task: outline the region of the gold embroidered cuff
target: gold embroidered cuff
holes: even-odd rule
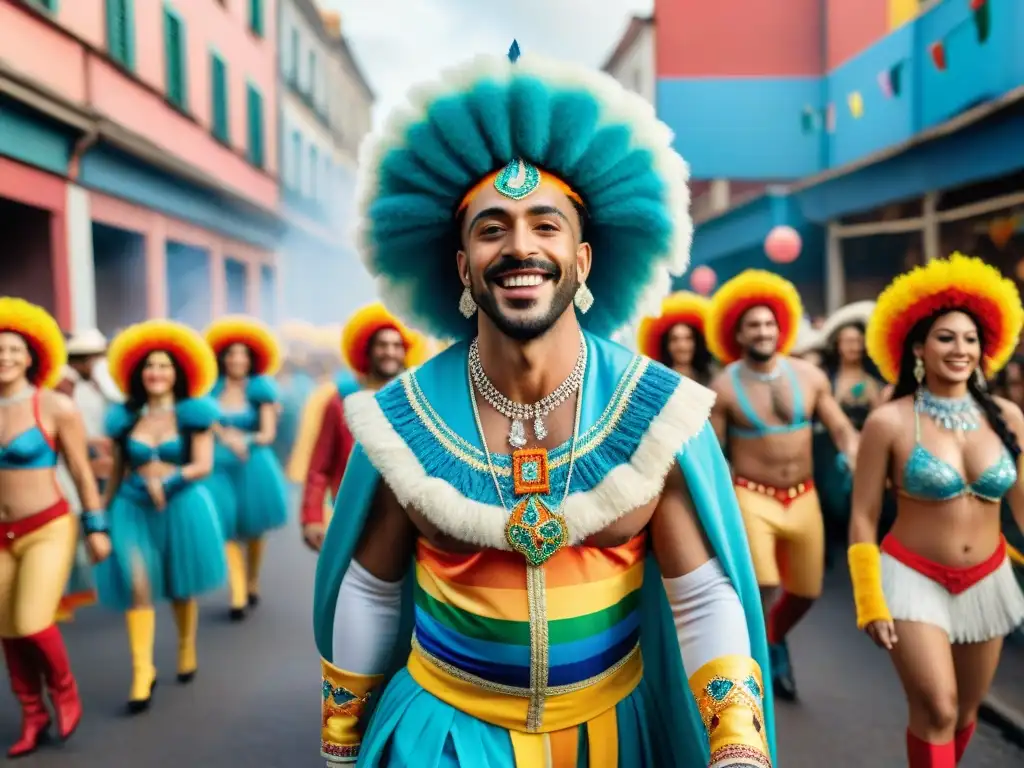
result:
[[[322,679],[321,755],[331,763],[355,763],[358,758],[362,736],[361,721],[368,701],[383,680],[383,675],[362,675],[341,670],[321,657]]]
[[[718,658],[706,664],[690,677],[689,683],[710,741],[712,768],[720,766],[755,766],[759,768],[771,768],[763,712],[763,684],[761,672],[756,662],[750,657],[731,655]]]

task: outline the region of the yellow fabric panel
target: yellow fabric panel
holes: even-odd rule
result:
[[[889,32],[897,29],[918,16],[921,4],[921,0],[888,0],[888,24]]]

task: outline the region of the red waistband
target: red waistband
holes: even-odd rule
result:
[[[796,485],[786,488],[779,488],[756,482],[737,475],[734,479],[735,485],[774,499],[784,506],[788,506],[801,496],[814,490],[815,486],[813,479],[809,479]]]
[[[1003,563],[1007,556],[1006,540],[1001,536],[997,548],[989,558],[973,566],[961,567],[951,567],[936,563],[910,550],[895,538],[892,534],[887,534],[881,544],[881,550],[898,561],[944,587],[952,595],[960,594],[995,572]]]
[[[58,518],[69,512],[68,502],[64,499],[60,499],[48,508],[21,519],[9,522],[0,522],[0,549],[6,548],[12,545],[14,541],[32,533]]]

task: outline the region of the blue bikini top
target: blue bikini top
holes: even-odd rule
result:
[[[747,427],[730,426],[729,431],[734,436],[748,438],[762,437],[770,435],[791,433],[812,426],[804,411],[803,393],[797,376],[791,365],[785,359],[780,359],[777,364],[790,383],[793,396],[793,421],[788,424],[770,425],[765,423],[756,412],[742,384],[740,374],[740,362],[730,366],[729,372],[738,405],[744,416],[751,426]]]
[[[131,468],[136,469],[153,462],[161,462],[181,466],[184,462],[185,451],[181,437],[176,435],[156,445],[151,444],[129,437],[126,441],[125,446],[126,458]]]
[[[968,483],[954,467],[934,455],[921,444],[920,417],[915,408],[915,444],[904,466],[900,491],[907,496],[929,501],[946,501],[968,495],[992,502],[999,502],[1017,481],[1017,470],[1011,455],[1004,445],[999,459],[985,470],[972,482]]]
[[[41,414],[40,393],[37,389],[33,395],[33,412],[35,424],[31,427],[10,439],[5,445],[0,445],[0,470],[39,469],[56,467],[58,459],[58,454],[54,443],[43,430],[41,426]]]

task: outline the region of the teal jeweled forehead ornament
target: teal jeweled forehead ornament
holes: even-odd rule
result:
[[[494,187],[500,194],[513,200],[521,200],[533,193],[539,187],[541,180],[541,173],[536,167],[520,158],[516,158],[510,161],[497,175],[494,181]]]

